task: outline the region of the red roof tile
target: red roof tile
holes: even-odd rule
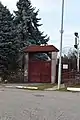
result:
[[[24,51],[25,52],[59,52],[59,51],[55,46],[51,45],[46,45],[48,46],[30,46],[25,48]]]

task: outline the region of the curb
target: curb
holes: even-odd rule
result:
[[[43,90],[47,91],[54,91],[58,89],[56,88],[50,88],[46,89]]]
[[[19,85],[21,86],[17,85],[14,86],[10,85],[12,86],[8,85],[3,86],[6,88],[19,89],[34,90],[40,90],[39,87],[29,86],[25,86]],[[57,86],[55,86],[51,88],[46,88],[42,90],[46,91],[53,91],[58,90]]]
[[[36,87],[33,87],[29,86],[25,87],[27,86],[5,86],[5,88],[12,88],[21,89],[34,90],[38,90],[40,88]],[[53,91],[57,90],[56,86],[55,88],[49,88],[43,90],[45,91]]]
[[[38,90],[38,87],[30,87],[20,86],[16,86],[16,88],[21,89],[27,89],[34,90]]]
[[[67,90],[69,91],[80,92],[80,88],[76,88],[68,87]]]
[[[5,86],[5,88],[12,88],[23,89],[34,90],[38,90],[38,87],[31,87],[27,86],[29,87],[23,86]]]

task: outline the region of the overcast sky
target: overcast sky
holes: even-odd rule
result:
[[[31,0],[32,3],[34,7],[37,7],[35,8],[40,9],[39,16],[40,17],[42,18],[41,22],[43,25],[40,29],[50,36],[50,39],[49,44],[52,44],[59,48],[60,38],[60,31],[59,33],[60,29],[61,15],[61,4],[62,0]],[[64,34],[63,43],[63,47],[67,47],[68,46],[70,47],[74,45],[74,32],[76,32],[76,31],[80,33],[80,13],[79,15],[80,11],[80,0],[65,0],[65,10],[64,15],[65,13],[64,18]],[[16,9],[16,2],[19,0],[0,0],[3,4],[9,8],[12,13],[14,9],[15,11]]]

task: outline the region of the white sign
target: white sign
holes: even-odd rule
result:
[[[63,69],[68,69],[68,64],[63,64]]]

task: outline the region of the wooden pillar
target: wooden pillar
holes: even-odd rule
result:
[[[55,83],[56,77],[56,70],[57,58],[57,52],[52,52],[51,67],[51,83]]]
[[[24,69],[24,82],[28,82],[28,64],[29,56],[28,52],[25,56],[25,60]]]

